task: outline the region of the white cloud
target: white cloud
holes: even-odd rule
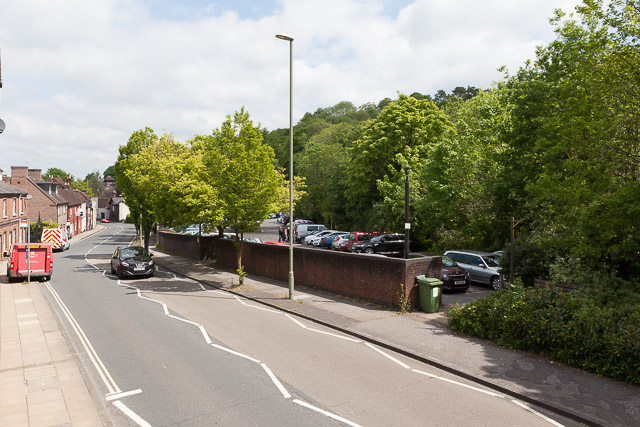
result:
[[[245,105],[254,120],[271,129],[288,126],[289,45],[274,36],[281,31],[294,36],[294,122],[306,113],[346,100],[356,103],[377,102],[386,97],[396,98],[396,91],[430,93],[468,85],[486,88],[502,76],[495,70],[503,64],[514,70],[529,58],[533,58],[535,46],[549,42],[554,36],[548,20],[556,6],[570,12],[578,0],[524,0],[519,2],[456,0],[416,0],[398,8],[399,1],[367,0],[281,0],[276,6],[229,13],[231,3],[205,2],[191,20],[185,19],[186,7],[176,11],[177,20],[171,20],[171,2],[165,2],[161,20],[147,8],[148,0],[55,0],[24,0],[17,2],[1,0],[0,43],[4,89],[0,89],[0,116],[8,127],[0,137],[0,167],[7,173],[12,164],[41,168],[58,167],[81,177],[96,169],[102,171],[116,161],[118,146],[125,143],[133,131],[149,126],[159,133],[166,130],[182,140],[218,127],[227,115]],[[257,10],[274,10],[269,16],[254,16]],[[390,16],[389,7],[400,12]]]

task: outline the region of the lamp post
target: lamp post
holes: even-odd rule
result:
[[[289,116],[290,126],[290,164],[289,179],[290,177],[289,212],[289,283],[289,299],[293,299],[294,285],[293,256],[293,185],[293,134],[292,111],[292,101],[293,63],[293,39],[291,36],[284,34],[277,34],[276,37],[282,40],[288,41],[290,45],[290,93],[289,102],[290,112]]]
[[[409,258],[410,231],[410,220],[409,197],[409,174],[410,168],[407,164],[404,169],[406,177],[405,182],[405,246],[404,254],[405,260]]]

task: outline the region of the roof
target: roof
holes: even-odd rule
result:
[[[0,194],[15,195],[23,195],[27,196],[28,192],[0,181]]]
[[[68,190],[64,189],[59,191],[58,195],[64,200],[68,202],[69,206],[77,206],[87,202],[87,200],[80,192],[73,190]]]

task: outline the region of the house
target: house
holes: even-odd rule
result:
[[[59,192],[62,185],[58,182],[48,182],[42,181],[41,174],[41,169],[29,169],[25,166],[11,166],[11,176],[7,177],[3,177],[4,182],[12,186],[27,192],[32,198],[30,201],[29,220],[35,222],[39,220],[55,222],[61,225],[66,224],[68,213],[68,202],[60,197]]]
[[[24,228],[20,229],[19,225],[20,219],[28,219],[27,203],[28,193],[21,189],[12,186],[0,181],[0,265],[5,257],[5,254],[9,252],[11,247],[15,243],[23,243],[27,242],[28,236],[28,229]],[[6,262],[0,268],[6,275]]]
[[[72,190],[68,184],[65,184],[59,192],[60,197],[67,201],[68,205],[66,224],[70,235],[73,236],[88,230],[87,218],[91,213],[92,206],[90,200],[84,195],[80,191]]]
[[[108,204],[109,213],[109,217],[110,221],[114,221],[121,222],[125,220],[130,213],[128,206],[124,202],[122,197],[112,197]]]

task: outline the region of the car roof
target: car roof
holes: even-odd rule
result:
[[[482,256],[488,256],[492,255],[491,253],[483,251],[469,250],[449,250],[445,252],[445,255],[449,253],[455,252],[456,253],[462,253],[475,255]]]

